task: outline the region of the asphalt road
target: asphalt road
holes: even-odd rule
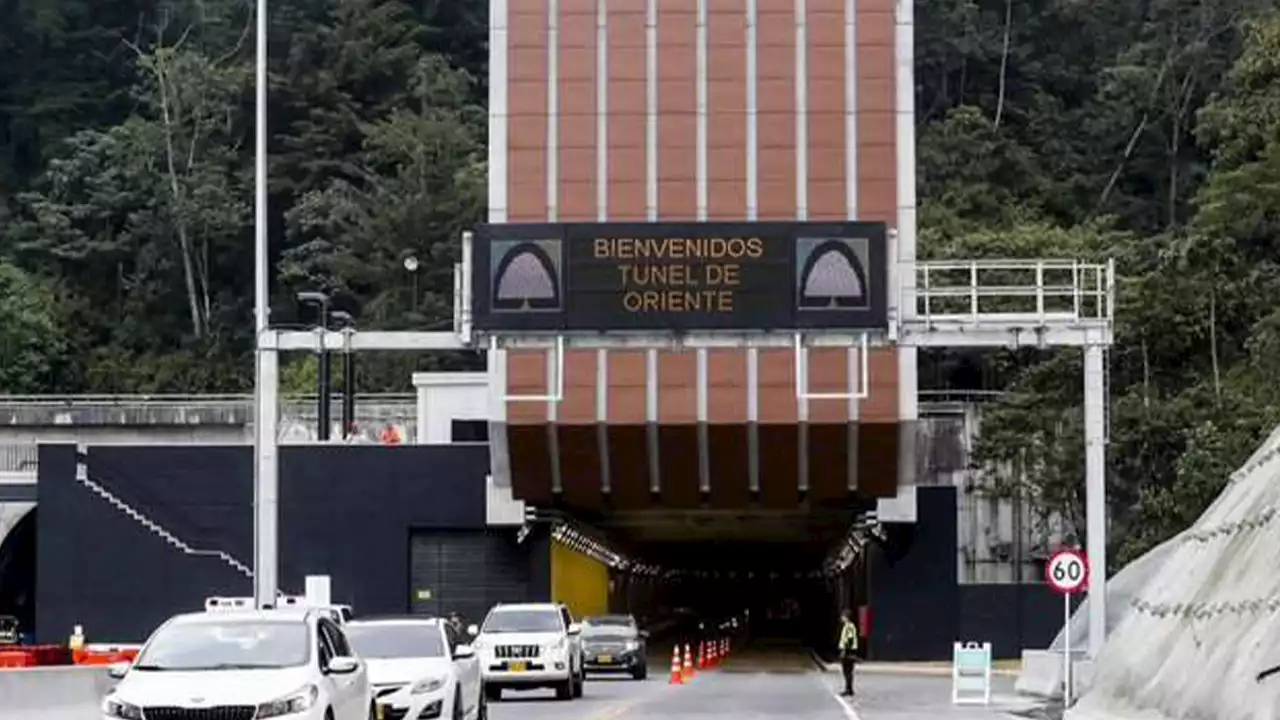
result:
[[[797,647],[763,645],[736,653],[718,669],[700,672],[689,685],[669,685],[669,651],[654,650],[647,682],[607,676],[590,676],[582,699],[569,702],[557,701],[551,692],[505,693],[502,702],[489,705],[492,720],[686,720],[732,717],[736,720],[810,718],[814,720],[848,720],[851,716],[831,693],[806,652]]]
[[[952,707],[949,678],[871,675],[859,678],[858,695],[851,704],[835,696],[841,682],[837,674],[819,672],[805,653],[774,646],[738,654],[722,668],[701,673],[689,685],[671,686],[665,673],[654,671],[646,682],[593,676],[588,680],[583,699],[567,702],[557,701],[551,692],[506,693],[502,702],[490,704],[490,716],[495,720],[788,720],[795,718],[818,720],[1009,720],[1005,707]],[[996,686],[997,694],[1007,697],[1013,689]]]

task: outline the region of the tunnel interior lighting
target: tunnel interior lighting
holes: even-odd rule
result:
[[[829,576],[835,576],[843,573],[864,554],[868,545],[874,541],[885,541],[887,534],[874,512],[860,514],[851,525],[846,535],[832,550],[823,565],[823,572]]]
[[[592,534],[575,526],[571,522],[562,520],[555,523],[552,530],[552,536],[553,540],[575,551],[592,558],[613,569],[625,571],[633,564],[631,560],[606,544]]]

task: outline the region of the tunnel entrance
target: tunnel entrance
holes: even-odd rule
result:
[[[634,615],[662,641],[687,641],[732,626],[733,634],[752,646],[786,650],[811,649],[829,655],[835,641],[840,610],[866,602],[865,548],[849,551],[851,534],[868,525],[868,502],[838,508],[779,510],[653,510],[632,512],[561,514],[553,541],[599,559],[598,566],[608,568],[608,611]],[[574,587],[573,594],[554,594],[556,600],[580,603],[592,582],[588,573],[574,570],[575,583],[564,583],[570,571],[553,561],[553,588]]]
[[[0,615],[8,615],[17,618],[20,631],[28,636],[34,636],[35,613],[36,551],[36,533],[37,509],[33,508],[20,518],[0,543]]]

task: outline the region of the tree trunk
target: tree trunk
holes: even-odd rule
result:
[[[1221,385],[1220,366],[1218,350],[1218,334],[1216,324],[1216,287],[1211,283],[1210,291],[1209,320],[1210,344],[1215,401],[1221,403]],[[1216,263],[1213,281],[1217,281]]]
[[[205,336],[204,314],[201,308],[192,253],[192,244],[184,212],[185,198],[178,175],[174,134],[174,121],[170,106],[168,78],[164,62],[158,58],[154,71],[157,76],[157,83],[164,127],[165,149],[167,172],[174,211],[172,215],[178,238],[193,334],[199,339]]]
[[[1006,0],[1004,29],[1003,34],[1003,45],[999,75],[998,94],[998,101],[993,125],[995,130],[999,130],[1003,114],[1006,88],[1008,59],[1009,55],[1012,13],[1012,0]]]

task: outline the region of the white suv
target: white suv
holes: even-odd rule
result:
[[[491,610],[480,628],[473,646],[479,658],[484,689],[488,700],[500,700],[503,689],[555,688],[558,699],[567,700],[582,696],[585,676],[579,626],[574,623],[566,606],[552,603],[532,604],[500,604]]]

